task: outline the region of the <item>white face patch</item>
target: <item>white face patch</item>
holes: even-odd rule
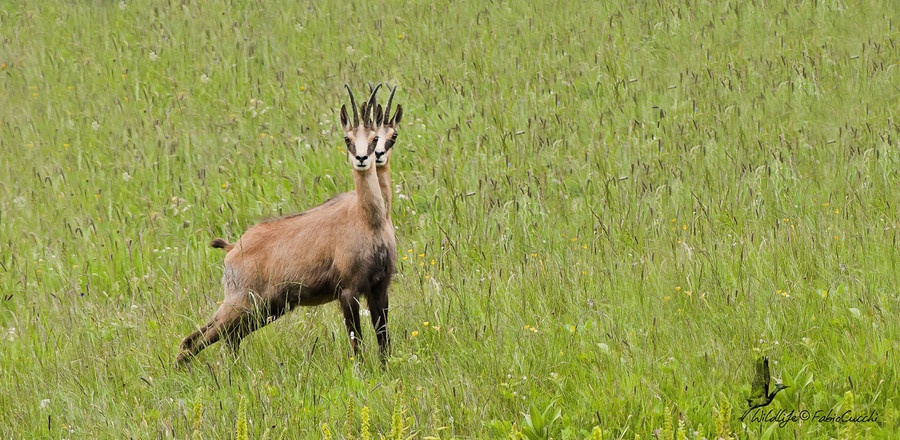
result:
[[[350,140],[348,147],[348,157],[354,169],[358,171],[365,171],[372,167],[375,157],[373,149],[371,148],[376,136],[376,132],[368,130],[364,127],[359,127],[346,135]]]
[[[375,158],[375,164],[380,167],[385,165],[389,162],[389,158],[392,150],[388,149],[388,143],[393,142],[392,138],[396,132],[395,132],[394,128],[386,126],[380,126],[377,131],[378,141],[376,145],[374,154]]]

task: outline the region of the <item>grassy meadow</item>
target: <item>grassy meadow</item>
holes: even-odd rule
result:
[[[457,439],[888,438],[900,429],[900,267],[900,6],[883,1],[619,2],[348,2],[12,1],[0,2],[0,438],[424,438]],[[347,82],[362,96],[368,81],[397,85],[404,116],[392,161],[394,216],[401,257],[391,290],[392,356],[384,369],[378,361],[374,332],[363,317],[364,357],[351,359],[338,304],[299,309],[247,337],[236,359],[218,344],[207,349],[184,371],[171,367],[181,339],[207,320],[222,301],[222,252],[207,245],[214,236],[233,240],[258,221],[308,209],[353,186],[337,118]],[[758,356],[769,356],[773,376],[789,386],[764,410],[876,416],[874,421],[743,419]]]

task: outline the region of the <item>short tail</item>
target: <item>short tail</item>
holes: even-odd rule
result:
[[[219,248],[224,250],[227,252],[231,251],[234,247],[234,245],[229,243],[223,239],[219,238],[215,238],[209,245],[214,248]]]

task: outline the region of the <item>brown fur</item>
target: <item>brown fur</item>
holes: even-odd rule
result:
[[[357,351],[360,332],[359,303],[361,296],[366,297],[383,360],[388,353],[389,339],[387,329],[388,289],[396,260],[396,243],[393,227],[389,221],[374,163],[365,172],[354,168],[353,173],[356,190],[336,197],[317,207],[299,214],[256,224],[232,245],[221,239],[212,240],[211,246],[227,250],[223,280],[225,297],[222,305],[211,320],[183,340],[175,364],[183,364],[207,346],[223,338],[235,350],[244,336],[299,305],[311,306],[339,300],[353,351]],[[346,112],[342,109],[342,122],[351,144],[369,142],[366,137],[374,137],[370,123],[365,125],[367,111],[363,103],[363,126],[354,127],[347,123]]]

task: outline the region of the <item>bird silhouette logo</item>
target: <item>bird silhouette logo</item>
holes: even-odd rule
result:
[[[762,357],[757,359],[756,366],[756,373],[752,384],[750,396],[747,399],[748,409],[740,419],[743,420],[749,413],[755,409],[767,406],[772,402],[777,393],[788,387],[776,381],[773,390],[769,393],[769,386],[771,379],[768,357]]]

